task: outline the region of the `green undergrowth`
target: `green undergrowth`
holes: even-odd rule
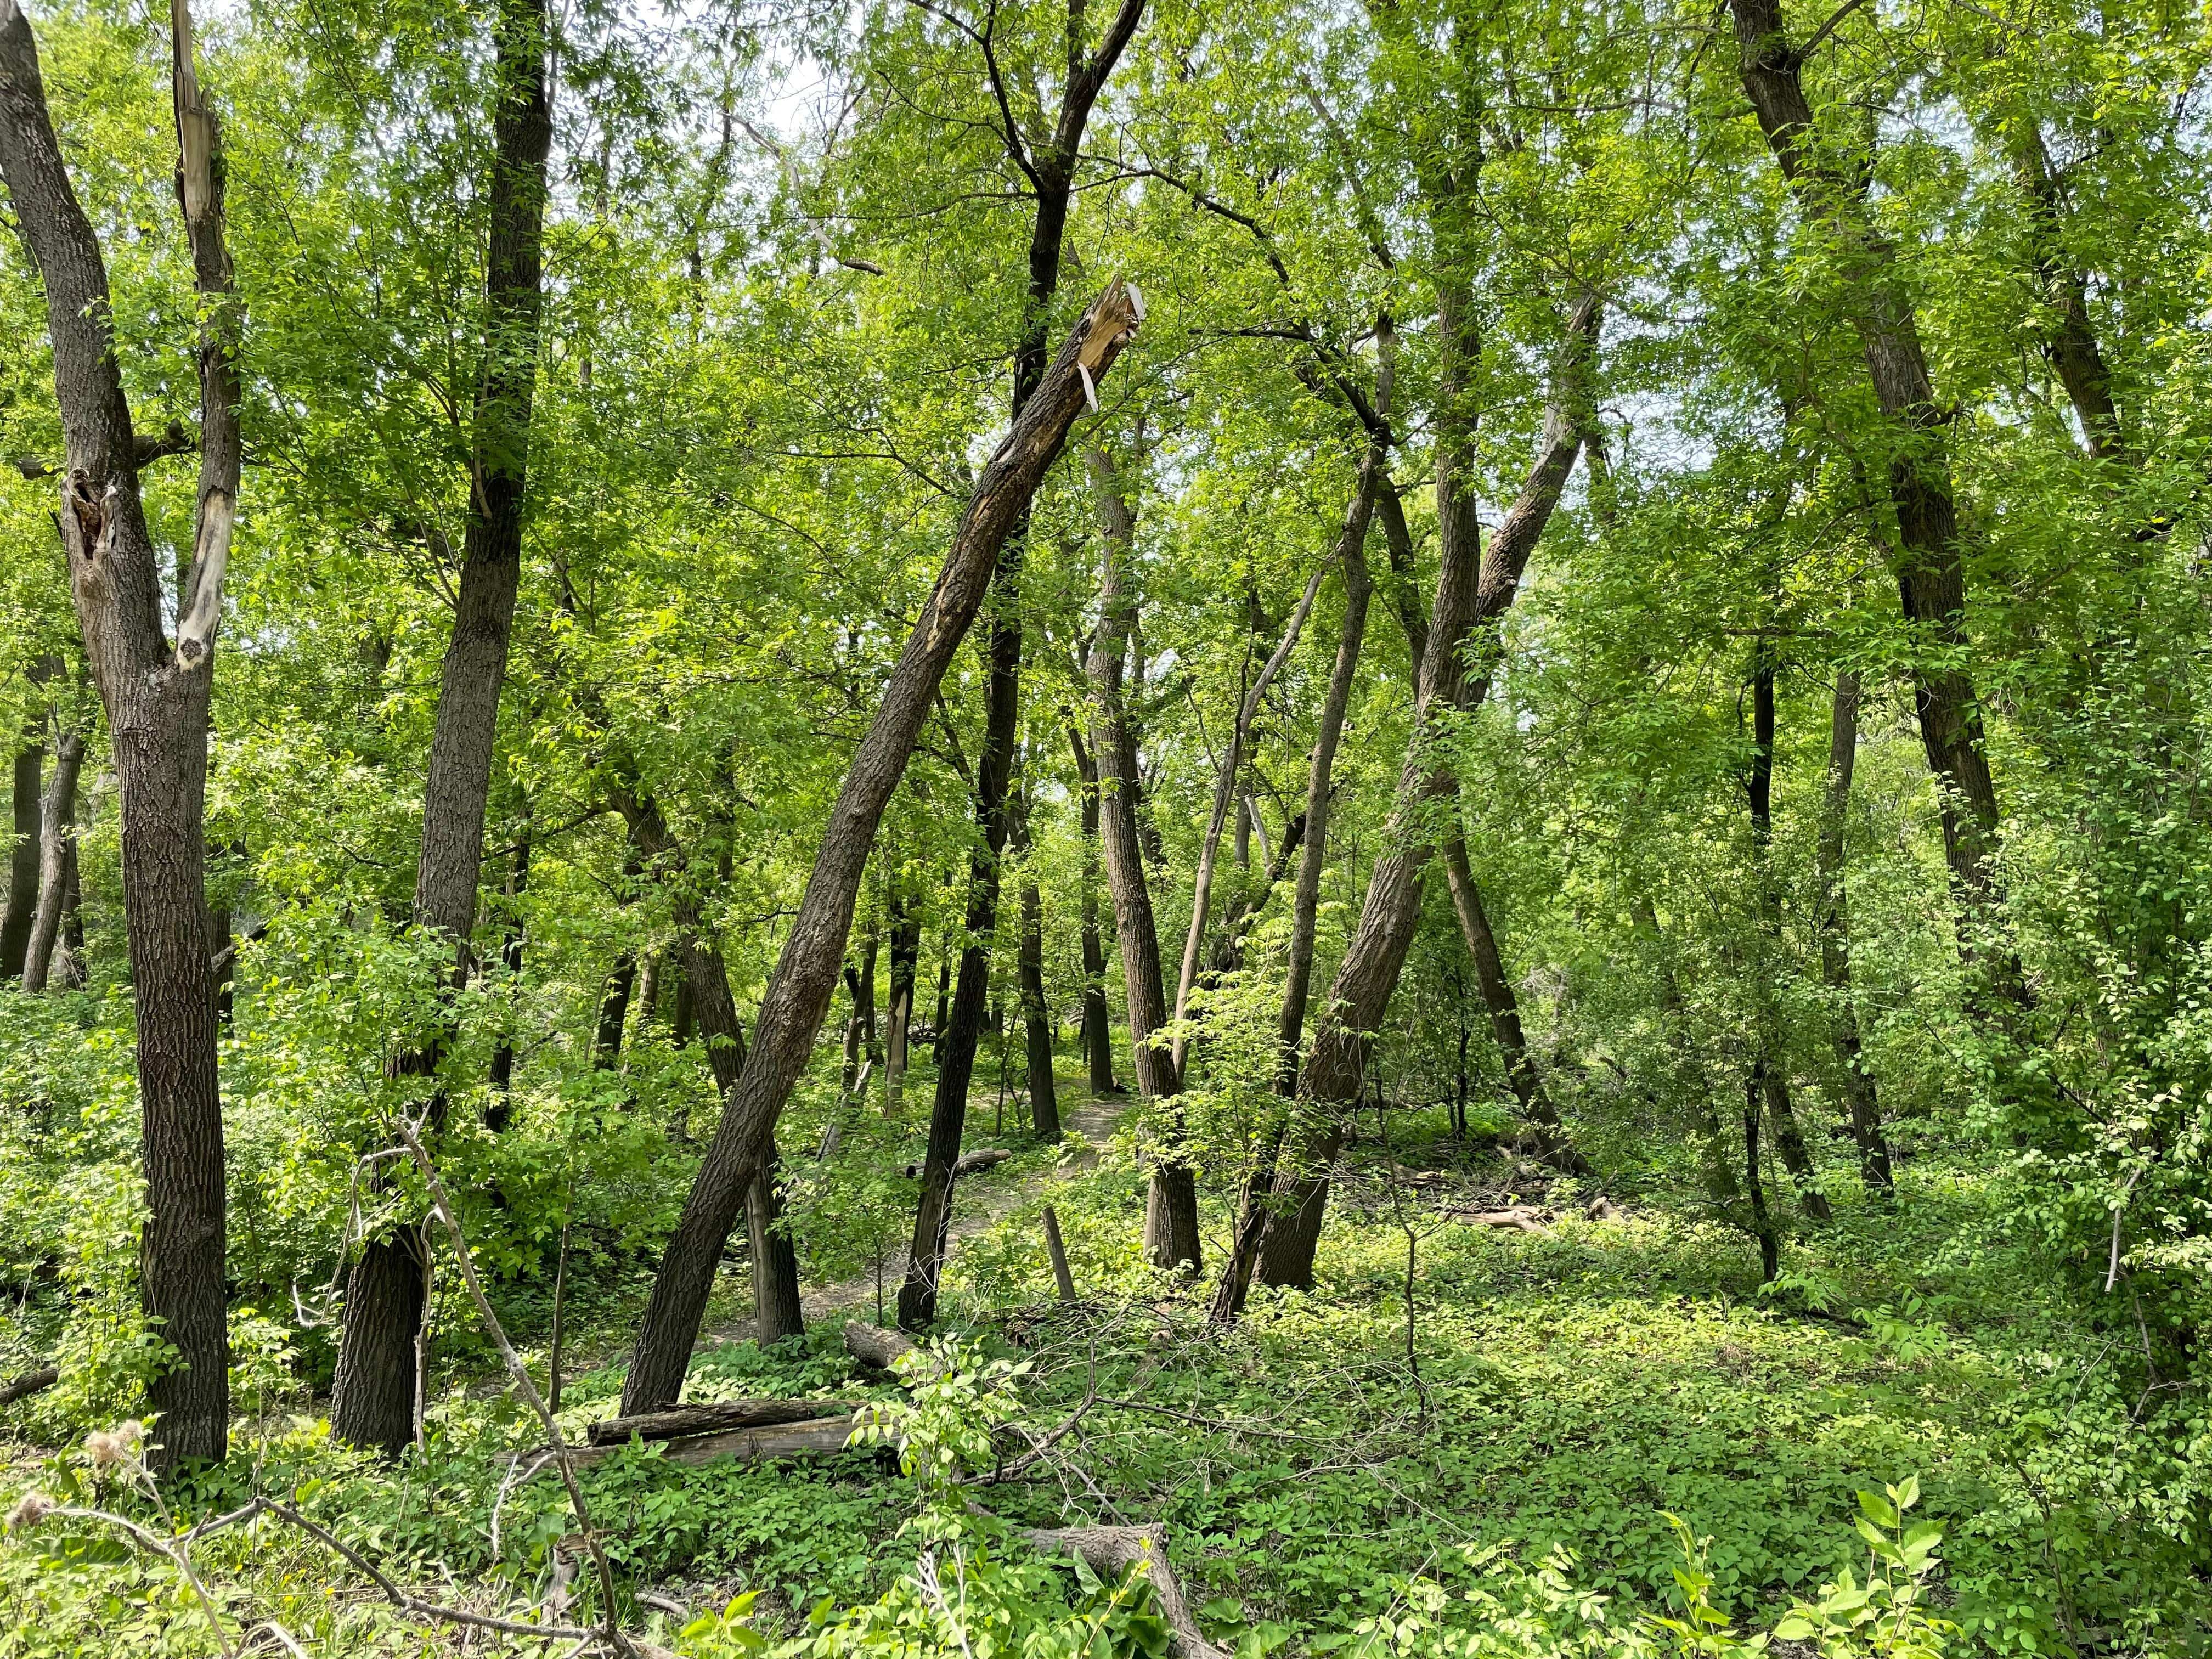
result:
[[[930,1509],[880,1449],[809,1466],[681,1468],[637,1447],[586,1473],[585,1490],[626,1591],[657,1586],[699,1615],[689,1636],[659,1613],[639,1620],[700,1659],[779,1643],[811,1653],[959,1651],[948,1632],[968,1605],[1003,1653],[1147,1652],[1157,1632],[1146,1594],[1032,1560],[994,1526],[1160,1522],[1187,1595],[1216,1638],[1238,1654],[1728,1652],[1650,1621],[1661,1614],[1725,1644],[1788,1622],[1792,1604],[1867,1593],[1859,1495],[1917,1480],[1916,1516],[1942,1532],[1925,1601],[1954,1654],[2108,1654],[2179,1659],[2208,1650],[2205,1525],[2212,1449],[2200,1393],[2148,1378],[2105,1306],[2033,1268],[2004,1235],[2002,1182],[1927,1152],[1905,1164],[1893,1207],[1832,1179],[1837,1221],[1795,1230],[1780,1285],[1761,1291],[1752,1244],[1681,1200],[1679,1172],[1653,1171],[1646,1191],[1612,1188],[1625,1217],[1583,1219],[1582,1189],[1540,1190],[1508,1158],[1438,1140],[1370,1158],[1334,1205],[1314,1293],[1260,1290],[1233,1334],[1208,1335],[1203,1296],[1149,1272],[1137,1251],[1143,1181],[1125,1156],[1048,1182],[1043,1155],[1009,1175],[1006,1213],[955,1249],[945,1327],[1008,1364],[927,1432],[963,1443],[965,1534],[921,1526]],[[387,1468],[335,1448],[312,1416],[274,1413],[186,1502],[211,1509],[257,1491],[286,1492],[403,1581],[521,1602],[545,1595],[572,1516],[550,1474],[513,1482],[502,1456],[541,1437],[510,1397],[483,1384],[450,1389],[432,1414],[428,1448]],[[165,1565],[134,1554],[97,1526],[52,1524],[0,1542],[0,1656],[216,1651]],[[203,1547],[204,1570],[237,1609],[316,1632],[317,1652],[449,1650],[337,1582],[329,1559],[294,1535],[260,1525]],[[900,1391],[857,1375],[829,1322],[773,1351],[732,1340],[702,1348],[686,1397],[783,1395],[902,1401]],[[1463,1225],[1448,1210],[1510,1196],[1551,1205],[1555,1219],[1535,1234]],[[574,1429],[613,1412],[621,1372],[611,1364],[567,1379],[562,1415]],[[1036,1211],[1054,1203],[1083,1301],[1055,1303]],[[92,1491],[81,1455],[19,1463],[12,1484]],[[994,1479],[1031,1446],[1002,1416],[1040,1438],[1076,1422],[1012,1479]],[[1206,1248],[1218,1261],[1229,1218],[1217,1194]],[[619,1297],[585,1318],[624,1317]]]

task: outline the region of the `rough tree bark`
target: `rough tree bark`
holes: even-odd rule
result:
[[[1887,1197],[1895,1190],[1889,1153],[1882,1127],[1875,1079],[1864,1063],[1852,989],[1845,872],[1845,832],[1855,761],[1862,684],[1855,671],[1838,669],[1832,704],[1830,750],[1816,856],[1818,921],[1823,980],[1832,999],[1831,1037],[1865,1185],[1870,1192]]]
[[[1360,921],[1336,976],[1298,1086],[1297,1170],[1262,1237],[1260,1273],[1268,1285],[1310,1287],[1329,1179],[1348,1112],[1360,1097],[1371,1035],[1381,1025],[1419,922],[1422,884],[1430,844],[1420,820],[1455,781],[1431,752],[1443,716],[1466,701],[1462,650],[1471,630],[1504,614],[1579,453],[1583,422],[1569,413],[1583,404],[1602,315],[1595,298],[1585,295],[1571,313],[1541,442],[1532,471],[1484,556],[1476,515],[1472,420],[1465,407],[1477,346],[1471,293],[1449,281],[1439,285],[1439,329],[1447,343],[1439,390],[1437,489],[1441,549],[1439,575],[1416,690],[1415,729],[1401,774],[1383,854],[1371,873]]]
[[[1135,762],[1123,684],[1123,665],[1133,630],[1135,601],[1129,568],[1134,552],[1134,523],[1119,472],[1102,448],[1086,451],[1102,529],[1101,619],[1088,665],[1094,723],[1092,748],[1099,762],[1102,844],[1123,964],[1128,1025],[1139,1095],[1146,1103],[1173,1100],[1182,1087],[1172,1050],[1156,1039],[1168,1018],[1165,993],[1139,817]],[[1148,1192],[1145,1244],[1149,1261],[1161,1268],[1199,1267],[1200,1249],[1194,1173],[1180,1157],[1178,1125],[1171,1115],[1164,1124],[1165,1144],[1157,1148]]]
[[[70,856],[76,838],[75,823],[78,779],[86,749],[86,737],[81,730],[64,729],[55,746],[53,769],[40,810],[40,886],[31,933],[26,947],[21,982],[25,992],[36,994],[47,988],[68,896]]]
[[[1752,830],[1753,879],[1760,921],[1760,937],[1755,960],[1753,994],[1758,1013],[1758,1055],[1754,1067],[1778,1150],[1807,1214],[1823,1222],[1832,1218],[1832,1208],[1821,1190],[1790,1097],[1787,1059],[1780,1030],[1775,978],[1781,945],[1781,908],[1771,866],[1772,833],[1771,786],[1775,733],[1775,659],[1765,641],[1758,644],[1753,667],[1753,749],[1747,783]]]
[[[498,712],[520,578],[528,447],[538,349],[544,208],[552,125],[545,79],[550,25],[544,0],[501,0],[495,24],[494,152],[489,184],[483,366],[475,403],[468,511],[453,627],[443,662],[427,777],[413,914],[416,927],[441,931],[453,940],[456,984],[468,975]],[[346,1442],[395,1455],[411,1438],[412,1390],[393,1383],[393,1373],[411,1373],[418,1331],[395,1316],[422,1314],[419,1287],[411,1304],[398,1279],[419,1280],[424,1249],[427,1221],[367,1243],[350,1275],[331,1415],[333,1432]],[[435,1070],[440,1043],[434,1032],[397,1063],[418,1075]]]
[[[939,1008],[937,1085],[906,1276],[897,1298],[901,1328],[918,1329],[934,1319],[942,1254],[950,1224],[954,1176],[976,1053],[986,1022],[992,948],[999,908],[1001,866],[1010,830],[1009,783],[1019,715],[1022,637],[1018,577],[1028,531],[1025,517],[1013,528],[997,568],[987,652],[988,678],[983,741],[975,768],[974,808],[981,842],[971,855],[962,947],[949,1014]],[[1085,58],[1082,0],[1069,0],[1066,37],[1066,58],[1060,110],[1053,132],[1033,149],[1025,143],[1009,114],[1000,132],[1009,158],[1027,180],[1036,207],[1029,249],[1024,331],[1016,354],[1012,411],[1017,419],[1038,387],[1048,365],[1048,310],[1058,289],[1073,175],[1091,112],[1140,20],[1145,0],[1122,0],[1093,55]],[[996,59],[986,58],[996,85]]]
[[[808,1060],[837,979],[862,874],[883,811],[901,776],[951,656],[981,608],[999,554],[1086,403],[1085,378],[1095,386],[1136,329],[1135,308],[1118,281],[1094,300],[984,469],[954,535],[947,562],[924,605],[833,808],[799,906],[756,1021],[754,1042],[666,1250],[641,1325],[625,1389],[624,1410],[632,1411],[672,1398],[681,1384],[720,1255],[747,1191],[762,1165],[776,1119]]]
[[[141,1240],[141,1298],[179,1361],[151,1382],[149,1402],[161,1421],[155,1467],[226,1454],[228,1421],[224,1170],[204,871],[204,799],[214,647],[240,478],[238,315],[225,237],[219,125],[198,83],[191,19],[185,0],[172,0],[173,93],[179,149],[177,188],[202,305],[198,352],[202,431],[191,560],[176,600],[174,642],[165,631],[162,567],[145,520],[137,477],[141,453],[120,377],[106,271],[96,236],[76,197],[49,118],[33,30],[15,0],[0,0],[0,161],[19,227],[44,283],[65,453],[58,518],[87,659],[107,712],[120,794],[125,920],[137,1019],[137,1055],[149,1213]]]
[[[1978,698],[1970,676],[1955,665],[1966,644],[1964,575],[1945,432],[1949,416],[1936,401],[1917,329],[1916,312],[1897,266],[1895,248],[1876,227],[1867,207],[1872,170],[1868,158],[1844,159],[1822,154],[1800,74],[1802,59],[1787,39],[1779,0],[1728,0],[1739,48],[1739,76],[1784,178],[1835,244],[1840,280],[1878,404],[1895,434],[1888,483],[1900,542],[1897,568],[1904,615],[1931,647],[1913,674],[1923,749],[1942,788],[1947,864],[1969,906],[1985,909],[1996,896],[1994,866],[2000,817]],[[2025,1004],[2028,994],[2015,965],[1998,964],[2001,989],[2009,1000]]]

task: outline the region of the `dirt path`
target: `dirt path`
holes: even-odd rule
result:
[[[947,1249],[948,1257],[963,1240],[982,1231],[1043,1189],[1094,1166],[1132,1097],[1091,1097],[1080,1079],[1058,1079],[1062,1100],[1079,1099],[1084,1103],[1063,1113],[1064,1127],[1084,1141],[1086,1149],[1061,1164],[1016,1182],[968,1182],[958,1188]],[[877,1279],[873,1270],[854,1278],[823,1285],[802,1286],[801,1309],[808,1323],[862,1310],[873,1317]],[[694,1349],[694,1353],[731,1342],[750,1340],[755,1336],[755,1320],[748,1316],[703,1328]],[[882,1266],[887,1303],[894,1297],[908,1262],[904,1247]],[[976,1122],[990,1109],[994,1094],[986,1091],[970,1096],[970,1122]]]

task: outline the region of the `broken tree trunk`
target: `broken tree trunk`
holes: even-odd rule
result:
[[[656,1443],[665,1445],[665,1459],[674,1463],[694,1467],[722,1457],[732,1457],[745,1462],[834,1455],[848,1450],[868,1451],[873,1449],[848,1445],[855,1424],[852,1415],[845,1414],[759,1427],[744,1428]],[[626,1442],[568,1449],[566,1458],[573,1467],[586,1467],[617,1455]]]
[[[722,1250],[783,1107],[809,1060],[840,969],[860,883],[875,833],[953,655],[980,609],[998,556],[1095,387],[1137,328],[1136,309],[1125,287],[1116,280],[1089,307],[982,471],[954,535],[951,550],[886,686],[884,698],[850,765],[757,1017],[752,1048],[668,1245],[641,1328],[624,1393],[628,1407],[673,1397],[680,1386]]]
[[[240,315],[227,245],[219,122],[199,83],[187,0],[171,0],[173,107],[178,149],[175,183],[195,275],[201,439],[190,562],[175,590],[146,520],[137,473],[144,461],[122,374],[138,341],[118,343],[102,249],[76,193],[49,115],[31,20],[17,4],[0,3],[0,160],[16,228],[44,289],[65,465],[56,513],[88,662],[107,714],[120,800],[121,875],[136,1018],[136,1053],[148,1214],[140,1235],[141,1302],[176,1355],[149,1382],[148,1402],[162,1421],[154,1465],[162,1474],[182,1459],[221,1459],[228,1449],[229,1356],[225,1310],[225,1165],[205,885],[205,785],[215,648],[240,477]]]
[[[688,1404],[633,1416],[615,1418],[591,1424],[586,1437],[594,1445],[623,1444],[634,1437],[647,1440],[666,1440],[733,1430],[812,1422],[836,1416],[848,1417],[860,1407],[851,1401],[747,1398],[732,1401]]]
[[[848,1354],[861,1364],[885,1372],[891,1371],[898,1359],[917,1351],[915,1343],[899,1332],[853,1322],[844,1326],[843,1342]]]
[[[1171,1649],[1178,1659],[1230,1659],[1226,1654],[1206,1641],[1192,1614],[1168,1559],[1164,1528],[1154,1523],[1144,1526],[1023,1529],[1020,1536],[1038,1553],[1066,1554],[1078,1558],[1103,1580],[1117,1581],[1133,1567],[1141,1567],[1151,1583],[1160,1614],[1171,1631]]]

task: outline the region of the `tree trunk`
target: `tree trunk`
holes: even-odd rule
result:
[[[2043,331],[2045,354],[2055,369],[2081,423],[2083,441],[2092,458],[2130,465],[2134,462],[2113,393],[2112,377],[2090,319],[2086,276],[2069,260],[2065,249],[2059,181],[2054,173],[2039,126],[2031,116],[2019,115],[2007,122],[2002,137],[2004,153],[2029,208],[2036,278],[2046,311]]]
[[[1175,1024],[1174,1059],[1179,1074],[1183,1068],[1188,1049],[1183,1027],[1189,994],[1196,981],[1200,955],[1210,910],[1215,866],[1220,840],[1235,799],[1250,730],[1265,695],[1297,643],[1328,568],[1326,562],[1313,571],[1285,629],[1283,637],[1240,701],[1227,745],[1218,767],[1213,799],[1194,878],[1193,906],[1179,971],[1172,1018]]]
[[[654,1022],[659,994],[662,954],[657,948],[645,952],[640,960],[638,981],[635,994],[636,1006],[635,1031],[640,1036]]]
[[[997,557],[1087,400],[1079,356],[1094,386],[1135,329],[1135,309],[1117,282],[1092,302],[986,466],[956,531],[947,562],[922,609],[833,809],[800,904],[765,993],[748,1062],[726,1101],[718,1129],[668,1246],[641,1326],[625,1388],[626,1411],[672,1398],[682,1380],[722,1247],[764,1156],[776,1120],[809,1060],[841,966],[858,891],[877,828],[953,653],[981,605]]]
[[[79,842],[73,836],[64,846],[65,872],[63,936],[52,973],[52,981],[67,989],[82,989],[87,981],[86,937],[82,921]]]
[[[1602,312],[1593,296],[1579,301],[1571,319],[1536,461],[1484,556],[1480,544],[1471,419],[1465,409],[1477,346],[1472,292],[1449,281],[1439,284],[1439,330],[1447,344],[1439,388],[1437,489],[1441,548],[1438,583],[1420,659],[1413,737],[1401,769],[1383,854],[1371,872],[1361,919],[1334,981],[1297,1089],[1306,1128],[1293,1182],[1279,1184],[1287,1197],[1263,1235],[1260,1270],[1264,1283],[1310,1288],[1332,1165],[1363,1087],[1371,1035],[1382,1024],[1418,925],[1428,847],[1418,823],[1435,798],[1455,787],[1455,779],[1431,757],[1439,716],[1465,699],[1461,649],[1471,629],[1500,618],[1514,600],[1521,576],[1563,489],[1581,447],[1581,416]]]
[[[1766,1064],[1761,1056],[1746,1079],[1743,1122],[1747,1189],[1748,1193],[1752,1231],[1761,1249],[1762,1282],[1771,1283],[1778,1275],[1779,1239],[1766,1204],[1759,1160],[1759,1132],[1761,1103],[1765,1085]]]
[[[841,1066],[841,1091],[849,1097],[857,1087],[862,1055],[865,1024],[864,989],[859,971],[848,963],[842,972],[851,1005],[842,1048]]]
[[[1845,832],[1855,759],[1862,684],[1856,672],[1838,669],[1832,707],[1829,761],[1817,852],[1818,917],[1823,981],[1832,998],[1831,1036],[1865,1186],[1879,1197],[1893,1194],[1894,1184],[1874,1078],[1864,1064],[1852,990],[1845,874]]]
[[[1315,953],[1321,884],[1326,864],[1328,826],[1334,794],[1333,769],[1361,654],[1372,586],[1363,550],[1376,500],[1388,486],[1389,446],[1371,437],[1335,550],[1345,580],[1345,607],[1335,656],[1324,696],[1310,766],[1300,861],[1292,903],[1291,934],[1278,1030],[1279,1056],[1276,1091],[1286,1099],[1294,1096]],[[1215,1292],[1208,1320],[1216,1326],[1230,1324],[1241,1314],[1267,1226],[1283,1134],[1279,1127],[1265,1135],[1241,1194],[1230,1255]],[[1387,396],[1377,404],[1387,411]]]
[[[762,1348],[805,1333],[795,1243],[785,1221],[780,1180],[780,1164],[771,1136],[769,1155],[747,1192],[746,1202],[756,1308],[756,1340]]]
[[[603,984],[592,1048],[592,1063],[595,1070],[613,1070],[617,1065],[637,971],[636,952],[626,948],[619,952]]]
[[[948,1024],[940,980],[937,1086],[908,1274],[899,1296],[899,1321],[903,1328],[916,1329],[933,1319],[942,1239],[949,1224],[953,1177],[977,1045],[981,1035],[1000,895],[1000,866],[1010,833],[1009,783],[1020,707],[1021,632],[1019,575],[1027,527],[1025,511],[999,564],[988,650],[987,705],[982,748],[975,773],[974,811],[982,844],[971,858],[957,982]],[[1037,206],[1028,253],[1025,325],[1017,355],[1011,408],[1017,419],[1043,380],[1048,359],[1047,312],[1058,287],[1074,166],[1091,111],[1141,15],[1143,0],[1126,0],[1091,60],[1081,63],[1080,13],[1071,9],[1067,70],[1057,124],[1048,143],[1026,157],[1010,124],[1006,134],[1011,159],[1029,179]],[[1050,1089],[1048,1038],[1045,1086]]]
[[[1086,1063],[1089,1090],[1095,1099],[1124,1092],[1115,1079],[1110,1016],[1104,988],[1107,961],[1098,917],[1097,887],[1101,866],[1100,835],[1101,812],[1098,769],[1077,726],[1071,720],[1067,732],[1079,779],[1083,860],[1081,884],[1081,945],[1084,972],[1080,1040]]]
[[[38,902],[24,958],[21,988],[33,994],[46,989],[60,938],[69,889],[70,854],[75,841],[75,822],[78,778],[86,748],[86,738],[81,731],[64,730],[56,745],[54,767],[40,810],[41,836]]]
[[[198,85],[191,21],[184,0],[172,0],[173,94],[179,149],[177,185],[201,304],[197,357],[201,393],[201,449],[191,561],[174,604],[175,641],[166,633],[163,568],[145,520],[137,472],[140,452],[121,378],[106,272],[97,239],[73,191],[46,109],[35,41],[27,16],[13,3],[0,6],[0,160],[17,226],[43,280],[66,459],[58,516],[88,662],[106,709],[121,798],[122,876],[137,1030],[137,1056],[149,1214],[141,1238],[141,1300],[179,1358],[149,1385],[149,1405],[161,1415],[155,1468],[226,1455],[228,1423],[224,1162],[204,877],[204,798],[214,647],[240,479],[238,315],[225,237],[219,127]]]
[[[902,1097],[914,1016],[921,939],[921,923],[902,882],[894,877],[890,934],[890,978],[885,1044],[886,1110],[896,1110]]]
[[[1122,668],[1136,606],[1129,566],[1134,554],[1134,525],[1119,473],[1102,448],[1086,451],[1102,525],[1101,621],[1088,663],[1094,721],[1093,749],[1099,760],[1102,845],[1119,936],[1133,1060],[1140,1096],[1149,1107],[1179,1095],[1181,1082],[1172,1050],[1157,1041],[1167,1018],[1164,985],[1138,817],[1133,752],[1123,692]],[[1149,1188],[1145,1241],[1147,1257],[1157,1267],[1199,1267],[1200,1247],[1194,1176],[1181,1157],[1179,1121],[1169,1107]]]
[[[443,663],[427,775],[413,915],[416,927],[440,931],[453,942],[454,984],[465,981],[477,903],[498,712],[519,583],[529,444],[539,333],[543,222],[552,125],[544,71],[550,27],[543,0],[501,0],[495,28],[495,152],[490,173],[483,367],[476,399],[468,510],[453,626]],[[385,1285],[403,1270],[397,1241],[371,1241],[356,1273],[364,1316],[353,1313],[356,1285],[351,1281],[331,1418],[335,1436],[394,1456],[411,1438],[411,1408],[395,1405],[404,1392],[389,1379],[412,1370],[417,1331],[391,1323],[403,1304]],[[434,1031],[397,1062],[401,1072],[433,1072],[443,1037]]]
[[[0,980],[19,979],[22,973],[41,880],[40,869],[43,841],[41,818],[45,723],[42,715],[26,722],[23,747],[14,757],[12,787],[13,840],[9,864],[9,880],[5,911],[0,914]]]
[[[1041,1141],[1056,1142],[1062,1137],[1054,1074],[1054,1022],[1047,1002],[1044,985],[1041,896],[1033,866],[1025,863],[1021,888],[1018,978],[1025,1027],[1025,1068],[1033,1130]],[[1030,798],[1025,786],[1014,829],[1018,850],[1028,861],[1033,852],[1029,829]]]
[[[1895,249],[1872,222],[1865,199],[1872,169],[1823,155],[1778,0],[1729,0],[1739,45],[1741,79],[1786,180],[1836,241],[1839,276],[1876,399],[1895,436],[1888,483],[1900,544],[1898,570],[1905,619],[1926,635],[1936,662],[1922,661],[1913,672],[1924,751],[1947,798],[1943,814],[1947,861],[1959,890],[1972,908],[1984,911],[1997,896],[1993,863],[2001,823],[1978,703],[1971,678],[1954,664],[1965,649],[1965,581],[1945,433],[1949,416],[1936,402],[1917,330],[1915,310],[1897,267]],[[2016,964],[1996,964],[2002,990],[2016,1005],[2028,999]]]
[[[1760,1090],[1775,1128],[1778,1148],[1807,1214],[1820,1220],[1832,1219],[1832,1208],[1821,1190],[1790,1097],[1786,1054],[1780,1033],[1775,980],[1782,944],[1779,901],[1771,869],[1771,781],[1775,733],[1775,660],[1765,641],[1757,647],[1753,679],[1753,750],[1747,790],[1753,834],[1753,872],[1762,934],[1753,996],[1758,1009]]]
[[[514,1044],[512,992],[524,965],[526,939],[520,902],[526,892],[530,853],[530,822],[526,814],[503,890],[503,936],[500,957],[510,985],[508,1019],[495,1042],[489,1068],[489,1080],[495,1093],[486,1109],[486,1127],[495,1133],[503,1132],[511,1120],[510,1091],[516,1054]]]

